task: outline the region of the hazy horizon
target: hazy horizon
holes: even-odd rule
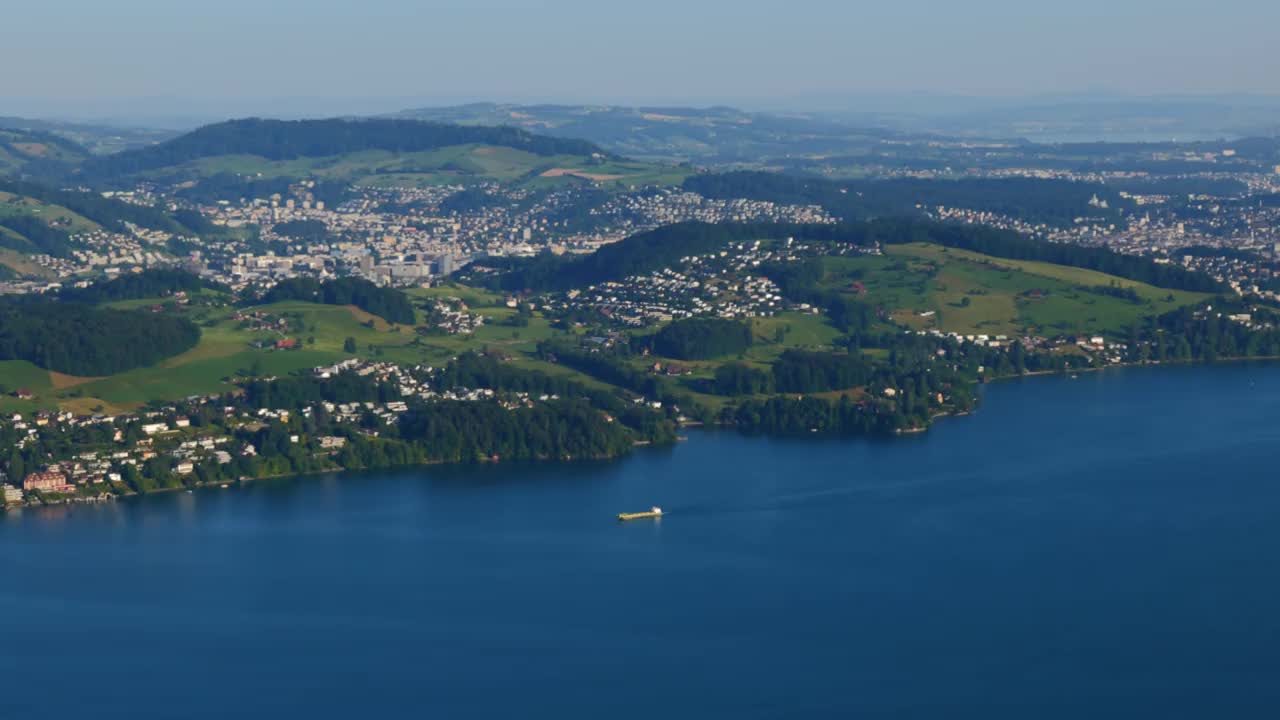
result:
[[[1262,108],[1280,113],[1280,95],[1236,94],[1149,95],[1109,93],[1034,94],[1003,96],[976,96],[906,91],[899,93],[852,94],[841,97],[812,97],[764,99],[736,98],[705,99],[691,98],[509,97],[316,97],[232,98],[132,97],[53,100],[49,99],[0,97],[0,117],[13,117],[126,127],[147,127],[180,130],[233,118],[260,117],[287,119],[382,115],[410,109],[445,108],[471,104],[526,105],[579,105],[705,108],[723,106],[751,112],[776,113],[802,113],[837,116],[879,115],[890,116],[961,116],[969,114],[1074,105],[1105,107],[1129,104],[1156,107],[1207,105]]]
[[[885,7],[825,0],[796,0],[783,8],[713,0],[694,3],[657,0],[640,6],[609,6],[578,0],[545,0],[539,3],[369,0],[356,6],[332,6],[288,0],[267,4],[228,0],[215,5],[157,0],[121,0],[105,5],[82,0],[49,0],[8,10],[0,35],[0,61],[13,68],[0,95],[0,114],[116,120],[132,117],[210,118],[255,114],[287,116],[365,114],[473,101],[728,106],[762,110],[895,112],[892,107],[851,107],[868,98],[950,98],[1013,101],[1060,96],[1277,96],[1280,84],[1271,71],[1270,29],[1280,17],[1280,6],[1229,0],[1214,8],[1214,22],[1205,22],[1202,3],[1090,0],[1033,11],[1010,0],[983,0],[963,5],[921,0]]]

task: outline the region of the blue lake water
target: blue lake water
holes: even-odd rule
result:
[[[0,718],[198,718],[781,717],[990,718],[1276,717],[1280,708],[1280,367],[1261,363],[1114,371],[1069,378],[1038,378],[989,386],[977,415],[940,421],[928,434],[875,441],[775,440],[699,431],[675,448],[647,450],[613,464],[446,468],[260,483],[240,488],[148,497],[110,505],[10,512],[0,522]],[[670,512],[661,522],[616,523],[613,514],[657,503]]]

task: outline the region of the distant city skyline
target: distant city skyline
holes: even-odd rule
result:
[[[1270,35],[1280,17],[1276,4],[1242,0],[1224,0],[1212,6],[1180,0],[1086,0],[1033,9],[1011,0],[977,0],[967,4],[914,0],[888,5],[828,0],[793,0],[785,5],[722,0],[661,0],[623,5],[575,0],[444,0],[371,0],[345,6],[296,0],[193,3],[180,0],[46,0],[7,9],[0,33],[0,63],[10,69],[0,90],[0,113],[99,118],[142,115],[202,118],[248,114],[303,115],[389,112],[404,107],[478,101],[709,105],[719,103],[762,109],[846,110],[858,98],[920,95],[1001,98],[1071,93],[1276,95],[1280,90]]]

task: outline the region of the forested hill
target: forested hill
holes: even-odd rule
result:
[[[885,219],[830,225],[740,224],[711,224],[692,222],[667,226],[606,245],[590,255],[567,258],[548,254],[533,258],[484,261],[500,270],[495,281],[503,290],[520,291],[568,290],[653,271],[678,262],[680,258],[716,251],[731,243],[792,237],[809,241],[863,245],[926,242],[1002,258],[1044,262],[1088,269],[1164,288],[1213,293],[1222,289],[1222,284],[1205,274],[1193,272],[1176,265],[1155,263],[1152,259],[1117,253],[1109,249],[1043,242],[1026,237],[1015,232],[974,225],[959,225],[910,219]]]
[[[582,140],[546,137],[511,127],[486,127],[387,119],[361,120],[332,119],[287,121],[264,119],[240,119],[206,126],[174,139],[156,145],[93,159],[83,164],[81,174],[90,179],[118,177],[178,165],[203,158],[230,155],[251,155],[273,160],[291,160],[306,157],[324,157],[369,150],[381,150],[404,153],[428,151],[453,146],[476,144],[509,147],[542,156],[608,154],[596,145]]]
[[[126,300],[165,297],[180,292],[195,292],[205,288],[216,288],[214,284],[186,271],[167,269],[152,269],[137,273],[126,274],[110,280],[101,281],[84,288],[69,288],[62,290],[59,296],[63,301],[87,304],[96,304]]]
[[[201,330],[188,319],[171,315],[106,309],[48,300],[19,298],[0,300],[0,360],[25,360],[45,369],[81,376],[105,376],[156,363],[190,349],[198,343]]]
[[[789,204],[818,205],[840,218],[849,221],[881,217],[915,215],[923,208],[942,206],[997,213],[1031,222],[1067,227],[1080,217],[1112,219],[1130,202],[1105,185],[1064,180],[1025,178],[981,178],[954,180],[935,180],[908,178],[877,180],[838,181],[757,171],[740,171],[692,176],[685,180],[683,188],[713,199],[743,198]],[[1095,196],[1109,205],[1105,209],[1091,206],[1090,202]]]
[[[352,305],[391,323],[413,325],[416,321],[416,314],[408,296],[396,289],[380,287],[366,280],[348,277],[330,281],[320,282],[312,278],[294,278],[281,281],[261,297],[250,301],[254,304],[265,304],[295,300],[331,305]]]

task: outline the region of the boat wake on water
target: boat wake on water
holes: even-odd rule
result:
[[[858,488],[842,487],[787,494],[743,501],[718,503],[703,502],[666,507],[663,515],[694,516],[706,516],[763,512],[770,512],[782,510],[826,507],[847,504],[839,500],[846,498],[853,498],[875,492],[878,488],[870,487]]]
[[[823,487],[754,498],[748,498],[735,501],[715,502],[707,501],[666,507],[665,515],[675,514],[681,516],[702,516],[796,510],[813,510],[829,507],[845,506],[857,502],[862,503],[902,492],[954,481],[954,476],[900,481],[871,483],[854,486]]]

